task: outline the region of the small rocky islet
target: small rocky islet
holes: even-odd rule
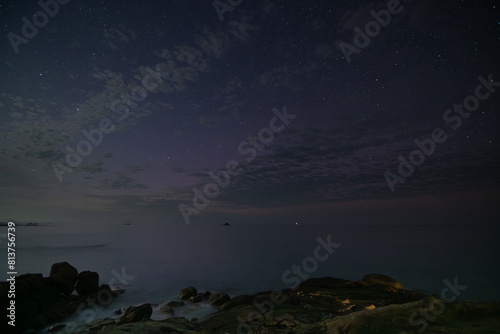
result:
[[[107,285],[99,285],[99,276],[96,272],[86,271],[79,272],[67,262],[53,264],[48,278],[40,274],[27,274],[16,277],[16,294],[15,327],[8,325],[6,320],[2,321],[2,333],[43,333],[42,329],[52,326],[45,332],[58,333],[119,334],[130,333],[212,333],[216,334],[277,333],[337,333],[341,334],[392,333],[398,334],[417,333],[500,333],[500,302],[479,303],[467,302],[452,302],[437,295],[430,295],[417,291],[405,290],[397,280],[381,274],[371,274],[358,281],[350,281],[331,277],[309,279],[298,284],[295,288],[262,292],[251,295],[240,295],[232,298],[225,292],[199,291],[193,286],[182,289],[177,300],[166,301],[163,305],[142,304],[115,311],[113,318],[97,319],[81,325],[64,319],[83,311],[83,306],[98,302],[111,309],[113,299],[118,297],[125,290],[113,289]],[[199,318],[186,318],[180,310],[191,305],[210,305],[214,312]],[[8,307],[9,282],[0,282],[0,290],[3,307]],[[153,310],[165,315],[165,320],[151,320]]]

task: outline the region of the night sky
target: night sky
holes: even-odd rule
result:
[[[0,219],[22,222],[163,222],[169,224],[261,223],[308,224],[492,224],[500,217],[500,116],[500,6],[493,1],[252,1],[130,1],[55,0],[29,1],[4,0],[0,6],[2,29],[0,73]]]

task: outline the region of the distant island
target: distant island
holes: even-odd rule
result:
[[[16,226],[44,226],[45,224],[36,223],[32,222],[24,223],[18,222],[14,222]],[[0,222],[0,226],[8,226],[8,223],[10,222]]]

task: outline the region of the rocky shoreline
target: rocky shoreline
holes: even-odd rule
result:
[[[160,305],[142,304],[115,311],[112,318],[94,320],[91,313],[92,307],[112,307],[111,301],[124,291],[99,284],[98,273],[87,271],[79,272],[67,262],[53,264],[48,278],[38,274],[25,274],[16,278],[16,327],[9,326],[5,320],[2,324],[2,333],[34,333],[52,325],[48,331],[52,333],[86,333],[93,334],[110,333],[212,333],[216,334],[239,333],[399,333],[500,333],[500,302],[483,303],[455,302],[444,295],[430,296],[418,291],[405,290],[398,281],[385,275],[371,274],[358,281],[351,281],[335,278],[316,278],[301,282],[296,288],[262,292],[252,295],[240,295],[232,298],[224,292],[199,291],[191,286],[181,290],[177,300],[172,300]],[[198,319],[184,317],[181,309],[195,305],[209,306],[213,312]],[[2,306],[9,307],[7,297],[9,282],[0,282]],[[67,321],[69,316],[87,312],[85,324]],[[163,320],[151,320],[153,312],[165,315]]]

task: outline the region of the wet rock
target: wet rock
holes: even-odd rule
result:
[[[162,329],[166,331],[163,332],[170,333],[194,333],[192,332],[200,326],[194,324],[190,321],[183,317],[173,317],[162,321]]]
[[[16,291],[15,295],[16,309],[16,321],[15,332],[21,333],[27,330],[37,330],[62,320],[75,311],[78,305],[82,300],[77,296],[64,296],[61,292],[48,277],[45,277],[41,274],[26,274],[16,277]],[[7,297],[7,293],[9,286],[9,282],[0,282],[0,307],[8,307],[9,301]],[[11,332],[13,328],[3,331],[4,327],[0,327],[0,332],[4,333]],[[6,320],[2,325],[7,324]]]
[[[184,302],[180,301],[171,301],[167,303],[167,306],[174,307],[179,307],[184,305]]]
[[[152,314],[152,308],[151,304],[145,304],[138,306],[132,306],[127,308],[124,315],[120,318],[116,320],[116,324],[119,325],[136,322],[147,320],[149,320]]]
[[[99,289],[98,294],[100,290],[105,289],[111,292],[113,296],[116,296],[125,292],[127,290],[122,288],[113,289],[107,284],[102,284]]]
[[[412,314],[419,314],[434,305],[430,297],[420,292],[398,289],[377,283],[352,284],[348,281],[325,278],[302,282],[302,288],[281,290],[281,298],[273,298],[272,292],[262,292],[251,296],[247,295],[238,296],[225,302],[217,312],[209,314],[198,320],[188,320],[183,317],[172,317],[161,321],[141,320],[145,317],[137,317],[138,321],[120,325],[112,324],[101,330],[91,330],[84,334],[165,333],[202,333],[223,334],[239,332],[244,333],[313,333],[317,334],[336,333],[360,334],[365,333],[399,333],[403,331],[415,332],[417,328],[408,321]],[[443,314],[436,317],[431,324],[433,333],[448,333],[451,327],[463,333],[488,333],[499,332],[500,302],[480,304],[455,302],[447,304]],[[213,301],[228,299],[228,294],[216,293],[209,298]],[[165,311],[170,311],[166,305]]]
[[[60,331],[65,328],[66,328],[66,325],[64,324],[58,324],[60,325],[56,325],[51,327],[46,331],[49,333],[55,333]]]
[[[279,327],[280,326],[291,327],[295,327],[297,326],[296,322],[290,320],[284,319],[278,322]]]
[[[62,262],[53,264],[50,271],[49,279],[56,287],[60,292],[66,295],[70,295],[73,291],[76,282],[78,277],[78,270],[66,262]]]
[[[327,277],[322,278],[315,278],[307,280],[303,282],[298,286],[297,290],[311,290],[332,289],[345,288],[349,282],[349,281],[342,279]]]
[[[179,299],[184,300],[189,300],[189,298],[190,298],[198,295],[196,288],[192,286],[190,286],[181,290],[179,295]]]
[[[120,334],[135,333],[150,334],[173,333],[189,333],[193,334],[198,333],[205,333],[203,332],[197,331],[200,326],[182,317],[173,317],[159,321],[154,321],[150,320],[119,325],[114,324],[107,325],[98,329],[94,329],[79,333],[83,334]]]
[[[209,303],[212,305],[216,306],[220,306],[224,304],[226,302],[230,300],[230,296],[226,293],[213,293],[209,298]]]
[[[239,295],[241,296],[237,296],[222,304],[219,309],[222,311],[225,311],[240,305],[253,303],[252,302],[254,297],[247,295]]]
[[[105,319],[98,319],[94,321],[87,325],[88,330],[92,331],[95,330],[100,330],[107,326],[112,326],[116,324],[116,321],[113,319],[107,318]]]
[[[99,305],[108,305],[117,294],[117,291],[111,291],[110,287],[106,285],[102,285],[97,292],[92,293],[85,296],[67,293],[73,290],[78,274],[77,270],[66,262],[54,264],[51,269],[51,276],[45,277],[41,274],[27,274],[21,275],[15,278],[16,288],[16,325],[14,329],[12,326],[6,327],[7,321],[0,323],[0,333],[30,333],[59,322],[76,312],[76,310],[87,304],[89,300],[93,301]],[[10,302],[7,297],[10,284],[9,282],[0,282],[0,307],[8,307]],[[64,331],[70,331],[71,326],[67,325]],[[53,331],[58,330],[59,326],[54,326]],[[91,289],[95,290],[95,286]]]
[[[115,315],[119,315],[123,314],[124,310],[126,309],[122,307],[122,308],[119,309],[114,311],[113,314]]]
[[[203,300],[203,296],[201,295],[196,295],[198,296],[193,296],[189,298],[189,301],[194,303],[198,303],[202,301]]]
[[[363,281],[370,284],[379,284],[391,287],[395,289],[402,289],[402,285],[400,282],[393,278],[385,275],[379,274],[369,274],[371,275],[367,275],[361,280]]]
[[[75,288],[78,294],[83,296],[98,292],[99,287],[99,277],[98,273],[90,271],[82,271],[78,276]]]
[[[160,312],[164,313],[162,314],[173,315],[174,313],[174,309],[171,307],[167,305],[165,305],[160,308]]]

